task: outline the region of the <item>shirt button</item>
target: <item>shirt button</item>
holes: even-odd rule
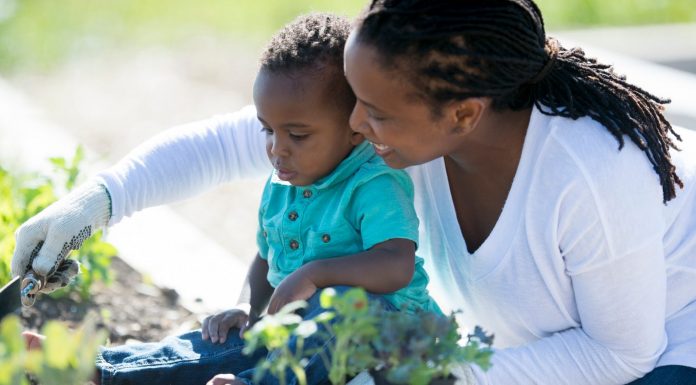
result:
[[[266,238],[268,234],[267,233],[266,231],[262,231],[264,232],[262,233],[264,238]]]
[[[288,218],[292,221],[295,221],[298,217],[298,213],[295,211],[293,211],[288,214]]]
[[[310,198],[312,195],[313,194],[311,190],[304,190],[303,193],[303,197],[306,198]]]
[[[323,234],[322,236],[322,240],[324,243],[328,243],[331,239],[330,235],[328,234]]]
[[[299,242],[295,240],[291,240],[289,244],[290,248],[293,250],[295,250],[299,248]]]

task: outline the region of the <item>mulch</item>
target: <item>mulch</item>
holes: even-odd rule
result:
[[[108,331],[108,345],[120,345],[125,343],[158,341],[168,335],[181,333],[200,327],[199,316],[184,308],[179,302],[179,297],[175,290],[156,286],[146,283],[141,274],[117,257],[113,257],[111,266],[115,277],[112,284],[94,283],[89,300],[82,300],[76,292],[58,299],[45,295],[39,296],[32,307],[22,309],[21,317],[24,329],[40,332],[42,326],[49,320],[60,320],[72,328],[78,327],[88,313],[96,313],[98,325]]]

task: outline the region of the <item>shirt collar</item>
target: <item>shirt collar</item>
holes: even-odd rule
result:
[[[369,142],[365,140],[360,144],[353,148],[351,152],[332,172],[316,181],[312,185],[300,187],[304,188],[324,189],[342,181],[355,174],[362,164],[366,162],[376,155],[372,146]],[[289,182],[280,180],[277,176],[277,172],[275,170],[271,178],[271,183],[290,186]]]

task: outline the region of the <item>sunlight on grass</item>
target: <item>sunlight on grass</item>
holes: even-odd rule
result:
[[[259,45],[281,26],[299,14],[311,11],[329,11],[355,16],[368,1],[364,0],[204,0],[197,1],[183,0],[59,0],[0,0],[0,72],[17,71],[48,70],[70,57],[105,49],[117,49],[121,47],[146,47],[150,45],[176,46],[178,42],[189,41],[196,36],[212,36],[222,39],[241,39],[253,45]],[[540,0],[539,4],[545,16],[549,29],[574,28],[591,25],[619,25],[676,22],[692,22],[696,20],[696,5],[693,0]]]

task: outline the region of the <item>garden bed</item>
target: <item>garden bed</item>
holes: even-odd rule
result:
[[[22,322],[25,330],[39,331],[47,320],[59,320],[67,323],[70,328],[76,328],[89,312],[95,312],[99,321],[99,325],[108,331],[109,344],[114,345],[141,341],[146,342],[157,341],[168,335],[181,333],[200,327],[198,315],[184,308],[179,302],[177,292],[171,289],[160,288],[146,282],[140,273],[135,270],[118,257],[113,257],[111,267],[115,277],[110,286],[99,282],[92,286],[90,300],[82,301],[76,292],[68,296],[58,299],[45,295],[38,297],[33,307],[22,309]]]

